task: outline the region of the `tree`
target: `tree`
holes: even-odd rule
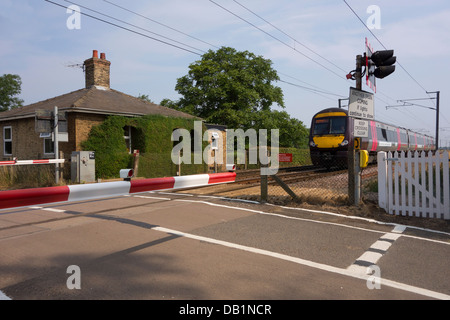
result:
[[[257,112],[253,126],[254,130],[265,129],[269,130],[272,129],[279,129],[279,143],[280,147],[288,147],[303,148],[307,147],[309,131],[300,120],[290,117],[286,111],[268,110]]]
[[[152,103],[154,102],[149,98],[149,96],[144,94],[140,94],[136,97],[144,101]]]
[[[8,74],[4,74],[4,75],[0,77],[0,111],[6,111],[15,108],[23,106],[23,100],[14,96],[21,94],[21,86],[22,82],[19,75]]]
[[[279,79],[277,73],[272,67],[272,62],[247,51],[239,52],[229,47],[223,47],[215,51],[210,50],[202,56],[201,60],[190,64],[188,74],[178,79],[175,88],[182,97],[179,101],[173,102],[167,99],[163,100],[162,104],[200,117],[211,123],[224,124],[231,128],[252,128],[254,113],[260,111],[268,111],[274,103],[284,108],[283,94],[281,88],[274,86],[273,82]]]
[[[272,67],[272,62],[247,51],[239,52],[232,48],[223,47],[215,52],[210,50],[202,56],[202,59],[193,63],[189,67],[188,74],[178,79],[175,89],[183,96],[177,102],[166,98],[160,102],[161,105],[191,114],[202,118],[211,123],[227,125],[231,129],[267,129],[270,137],[270,129],[279,129],[280,147],[306,147],[309,131],[301,121],[290,117],[287,112],[272,110],[271,107],[276,104],[284,109],[283,94],[281,88],[275,86],[273,82],[279,80],[277,73]]]

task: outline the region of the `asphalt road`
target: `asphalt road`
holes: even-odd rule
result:
[[[28,207],[0,211],[0,298],[16,300],[67,299],[124,300],[290,300],[359,299],[450,299],[450,234],[442,233],[318,212],[226,200],[219,198],[161,192],[154,192],[99,200]]]

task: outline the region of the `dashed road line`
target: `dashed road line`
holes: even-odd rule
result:
[[[362,254],[359,258],[356,259],[354,263],[347,268],[349,271],[362,274],[371,274],[373,271],[371,267],[376,265],[379,260],[388,250],[397,239],[401,237],[402,233],[407,227],[401,226],[396,226],[390,233],[386,233],[370,246],[368,250]]]
[[[279,253],[257,248],[247,246],[216,239],[192,234],[180,231],[157,226],[151,229],[170,234],[205,242],[245,251],[257,254],[259,254],[303,265],[321,270],[343,275],[372,282],[372,276],[351,270],[340,268],[295,257]],[[422,288],[409,285],[386,279],[381,279],[382,285],[429,297],[437,299],[450,300],[450,296],[445,294]]]

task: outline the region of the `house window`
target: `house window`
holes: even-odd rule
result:
[[[124,132],[124,137],[126,145],[129,154],[130,152],[130,155],[132,151],[131,138],[131,128],[130,126],[126,126],[123,128]]]
[[[8,156],[12,155],[12,127],[10,126],[3,128],[3,144],[4,146],[3,153],[6,157],[8,154]]]
[[[44,138],[44,154],[48,155],[51,154],[53,155],[54,153],[54,141],[53,143],[52,138]]]

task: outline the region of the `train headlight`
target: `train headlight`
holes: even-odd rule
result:
[[[341,146],[345,146],[348,145],[349,141],[348,143],[348,140],[343,140],[340,144]]]
[[[310,146],[312,147],[316,147],[317,145],[313,142],[315,141],[310,141]]]

